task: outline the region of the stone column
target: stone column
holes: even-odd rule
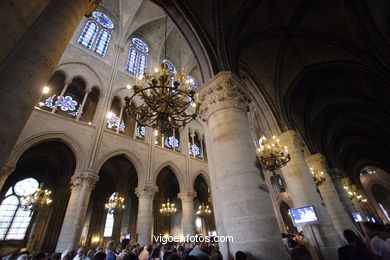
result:
[[[184,236],[188,234],[190,235],[194,235],[195,233],[195,218],[194,205],[193,201],[196,196],[196,192],[193,190],[191,191],[185,191],[178,194],[178,196],[181,200],[182,204],[182,233]]]
[[[336,189],[328,172],[328,169],[326,163],[326,159],[320,154],[315,154],[306,158],[307,164],[315,170],[323,172],[324,176],[326,180],[318,188],[321,194],[327,209],[329,216],[332,221],[335,228],[340,238],[343,239],[343,230],[348,229],[358,232],[357,231],[348,214],[343,205],[339,195]]]
[[[135,192],[139,199],[138,207],[137,224],[137,237],[138,235],[137,241],[141,246],[150,244],[152,240],[153,212],[153,199],[155,194],[158,190],[157,186],[153,184],[147,184],[141,187],[137,187]]]
[[[99,178],[97,174],[91,171],[80,174],[74,175],[71,182],[71,194],[64,219],[59,237],[57,244],[56,251],[58,252],[62,252],[67,249],[76,249],[79,243],[87,209],[89,201],[90,196],[95,184]]]
[[[257,187],[263,182],[258,171],[254,164],[256,153],[250,130],[250,126],[247,118],[248,98],[244,91],[245,88],[234,74],[230,72],[220,72],[209,82],[202,87],[199,93],[202,104],[200,108],[203,119],[208,122],[208,140],[207,147],[211,147],[213,165],[209,167],[214,209],[218,219],[217,226],[218,235],[233,236],[233,241],[221,245],[229,251],[224,251],[224,258],[228,259],[229,255],[233,255],[240,250],[252,255],[256,259],[287,259],[286,252],[283,246],[276,218],[269,195]]]
[[[287,191],[291,198],[293,203],[296,208],[313,205],[320,220],[319,224],[313,224],[303,228],[305,236],[309,245],[310,252],[314,255],[315,259],[338,259],[337,250],[341,245],[340,241],[332,222],[319,194],[316,189],[316,186],[311,174],[310,169],[305,160],[303,153],[303,142],[295,131],[290,130],[283,133],[280,137],[280,143],[288,147],[289,152],[291,156],[291,161],[283,169],[282,167],[283,176],[287,185]]]
[[[4,185],[4,184],[9,176],[14,172],[15,169],[16,168],[7,164],[5,164],[2,168],[0,172],[0,191],[1,191]]]
[[[0,128],[0,167],[2,167],[33,110],[33,109],[39,98],[43,87],[46,84],[54,70],[83,15],[91,13],[96,7],[100,0],[75,0],[69,1],[53,0],[30,28],[13,50],[0,65],[0,108],[2,112],[2,121],[7,122],[6,126]]]

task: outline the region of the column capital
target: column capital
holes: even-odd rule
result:
[[[140,186],[135,189],[135,193],[139,199],[140,198],[153,199],[154,196],[157,191],[158,193],[158,186],[157,186],[153,184],[145,184],[147,185]]]
[[[316,154],[314,154],[305,158],[309,166],[316,170],[325,172],[326,170],[327,172],[327,163],[325,158],[322,154],[318,153]]]
[[[301,152],[303,148],[303,141],[301,137],[296,131],[292,130],[288,130],[288,131],[283,132],[279,137],[281,145],[286,146],[288,146],[288,150],[292,152]]]
[[[190,191],[185,191],[178,193],[178,197],[183,201],[193,201],[196,196],[197,198],[197,194],[196,191],[192,190],[188,190]]]
[[[1,170],[0,172],[0,176],[4,177],[3,176],[7,178],[15,169],[15,167],[8,164],[5,164]]]
[[[114,45],[117,50],[121,53],[124,52],[124,46],[121,44],[116,44]]]
[[[95,172],[92,170],[85,170],[84,172],[73,175],[71,179],[71,189],[74,190],[81,189],[82,186],[86,184],[90,186],[88,187],[92,190],[99,179],[99,177],[96,172]]]
[[[244,110],[245,112],[248,111],[249,96],[248,96],[247,92],[241,82],[232,72],[228,71],[224,71],[219,73],[210,81],[202,86],[199,90],[200,101],[202,104],[200,108],[200,115],[203,120],[207,121],[210,116],[214,113],[220,110],[228,108],[238,108]]]

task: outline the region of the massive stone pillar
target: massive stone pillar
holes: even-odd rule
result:
[[[316,186],[311,174],[310,169],[305,160],[303,152],[303,143],[301,139],[295,131],[290,130],[283,133],[280,137],[281,144],[288,146],[288,150],[291,156],[291,161],[282,169],[284,178],[286,182],[288,192],[296,208],[313,205],[319,217],[320,222],[309,226],[305,226],[303,230],[309,244],[310,251],[315,258],[316,259],[337,259],[337,250],[341,245],[340,241],[326,208],[319,194],[316,189]]]
[[[7,158],[40,96],[43,87],[47,82],[64,51],[83,15],[88,14],[95,8],[100,0],[74,0],[70,1],[56,0],[52,0],[50,4],[29,29],[22,39],[13,49],[13,50],[0,65],[0,109],[2,112],[1,120],[8,123],[0,128],[0,166],[1,168]]]
[[[0,172],[0,192],[3,187],[5,182],[7,179],[15,169],[15,167],[5,164],[2,168]]]
[[[195,218],[194,205],[193,201],[196,196],[196,192],[194,191],[186,191],[178,194],[178,196],[181,200],[182,204],[182,230],[183,230],[182,234],[185,235],[189,234],[190,235],[194,235],[195,233]]]
[[[99,178],[96,173],[90,171],[79,174],[73,176],[72,181],[71,194],[61,230],[57,244],[56,251],[58,252],[62,252],[67,249],[74,249],[78,246],[86,214],[90,196],[95,184]]]
[[[226,243],[222,243],[224,248],[228,248],[228,254],[233,255],[240,250],[252,255],[254,259],[287,259],[286,252],[283,246],[274,210],[268,193],[261,191],[258,187],[262,182],[258,169],[253,165],[256,158],[256,153],[247,117],[248,99],[240,82],[231,72],[221,72],[200,89],[201,113],[208,125],[207,129],[209,137],[207,147],[211,146],[213,165],[210,170],[214,209],[218,218],[217,227],[218,235],[233,236],[233,241]],[[224,258],[229,259],[225,252]]]
[[[147,184],[141,187],[137,187],[135,192],[139,199],[138,207],[137,224],[137,242],[141,245],[146,245],[151,244],[152,235],[153,217],[153,199],[155,194],[158,190],[157,186],[153,184]]]
[[[327,209],[329,216],[332,221],[335,228],[340,238],[343,239],[343,232],[346,228],[357,232],[355,226],[352,222],[348,212],[346,210],[343,205],[339,195],[333,183],[328,171],[326,164],[326,159],[320,154],[315,154],[305,158],[309,166],[323,173],[326,180],[318,188],[321,194]]]

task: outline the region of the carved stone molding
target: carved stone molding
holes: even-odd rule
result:
[[[88,2],[88,8],[85,15],[88,17],[90,17],[93,11],[95,11],[99,4],[100,4],[100,0],[88,0],[89,4]]]
[[[305,158],[309,166],[316,170],[326,172],[327,170],[327,163],[325,158],[322,154],[318,153]]]
[[[303,141],[301,137],[296,131],[292,130],[287,130],[289,131],[284,132],[279,136],[280,144],[283,146],[287,146],[289,152],[302,152],[303,146]]]
[[[5,164],[1,170],[0,172],[0,176],[3,177],[7,178],[15,169],[16,168],[10,165],[6,164]]]
[[[158,188],[156,185],[152,185],[148,184],[148,185],[141,186],[136,188],[135,191],[135,193],[138,197],[139,198],[153,199],[154,196],[157,191],[158,193]]]
[[[99,177],[96,173],[91,170],[87,170],[82,173],[72,176],[71,181],[71,189],[73,190],[77,190],[81,189],[83,185],[88,185],[88,187],[91,191],[92,190],[99,179]]]
[[[193,201],[196,196],[197,198],[197,193],[193,190],[191,191],[186,191],[179,193],[178,192],[178,197],[183,201]]]
[[[228,108],[238,108],[243,110],[248,111],[249,98],[241,82],[230,72],[221,72],[214,77],[210,82],[206,84],[201,88],[199,92],[201,105],[199,113],[202,120],[207,121],[210,116],[214,113],[220,110]]]

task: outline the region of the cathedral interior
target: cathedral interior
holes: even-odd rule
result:
[[[61,252],[83,246],[90,248],[103,247],[109,240],[118,242],[125,237],[141,245],[153,244],[154,236],[213,235],[235,237],[233,242],[218,244],[225,260],[240,250],[257,259],[287,259],[280,234],[303,232],[313,259],[337,259],[337,247],[344,245],[343,230],[350,229],[364,237],[362,221],[390,224],[390,3],[385,0],[248,0],[244,1],[212,0],[51,0],[17,1],[5,0],[0,10],[0,103],[2,123],[0,133],[0,257],[23,247],[31,252]],[[168,98],[185,92],[186,113],[196,114],[177,128],[169,119],[163,131],[142,121],[144,114],[131,114],[143,107],[142,100],[162,98],[146,91],[128,103],[127,98],[137,91],[137,85],[161,70],[168,78]],[[292,215],[293,210],[308,207],[314,208],[317,220],[307,225],[299,225]],[[175,77],[181,77],[188,90],[175,87]]]

